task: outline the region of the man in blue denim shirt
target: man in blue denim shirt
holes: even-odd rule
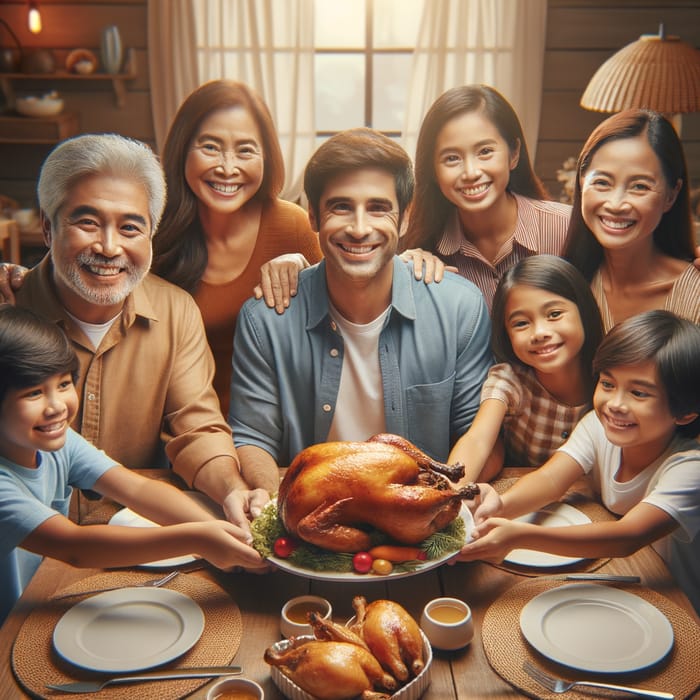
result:
[[[278,466],[287,466],[299,451],[312,444],[334,440],[365,440],[377,432],[400,434],[435,459],[445,461],[454,442],[469,428],[479,406],[481,386],[492,363],[489,314],[480,291],[468,280],[447,272],[441,283],[427,285],[415,279],[412,267],[396,257],[401,220],[413,193],[412,161],[394,141],[370,129],[353,129],[330,138],[316,152],[306,167],[304,185],[308,199],[311,225],[318,231],[325,260],[299,274],[298,293],[282,316],[266,306],[263,300],[248,300],[239,314],[235,336],[229,421],[232,427],[244,477],[251,488],[260,487],[273,494],[278,489]],[[468,455],[451,455],[449,459],[466,461]]]

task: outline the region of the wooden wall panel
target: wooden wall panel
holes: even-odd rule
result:
[[[553,194],[558,195],[561,186],[556,179],[556,171],[570,155],[575,157],[592,129],[609,114],[591,112],[580,107],[580,98],[588,82],[599,66],[617,51],[643,34],[655,34],[662,21],[668,34],[677,35],[688,44],[700,48],[700,0],[548,0],[547,34],[543,78],[543,93],[538,145],[535,169]],[[692,184],[700,187],[700,113],[683,116],[682,135]]]

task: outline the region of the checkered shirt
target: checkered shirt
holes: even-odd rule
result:
[[[528,367],[503,363],[492,366],[482,389],[481,400],[496,399],[503,401],[508,406],[502,429],[502,434],[506,450],[506,466],[540,466],[567,440],[578,420],[590,410],[591,402],[578,406],[568,406],[557,401],[538,381],[533,370]]]

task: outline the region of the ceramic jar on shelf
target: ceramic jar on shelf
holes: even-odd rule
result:
[[[103,67],[106,73],[115,75],[120,72],[122,64],[123,50],[120,33],[117,26],[113,25],[104,28],[102,33],[101,44],[101,55]]]

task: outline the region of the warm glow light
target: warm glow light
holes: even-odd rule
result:
[[[31,33],[36,34],[40,33],[42,31],[42,27],[41,16],[36,2],[29,2],[28,22],[28,26]]]

